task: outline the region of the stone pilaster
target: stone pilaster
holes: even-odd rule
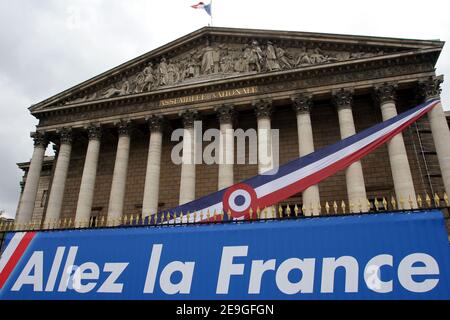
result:
[[[88,226],[89,221],[91,214],[94,192],[97,170],[100,147],[101,133],[101,128],[99,125],[91,124],[86,127],[89,139],[83,171],[77,206],[75,218],[75,222],[76,226]]]
[[[305,94],[297,94],[291,98],[293,103],[292,106],[296,114],[298,135],[299,152],[299,156],[302,157],[314,152],[314,146],[310,112],[313,105],[312,96]],[[305,216],[320,215],[319,209],[320,197],[318,185],[314,185],[303,191],[302,196],[303,204],[306,209]]]
[[[51,187],[47,209],[45,217],[44,226],[47,227],[56,223],[60,218],[63,201],[65,187],[71,154],[72,146],[72,128],[63,128],[57,132],[59,136],[60,145],[59,146],[59,150],[57,154],[57,160]]]
[[[416,194],[406,150],[402,133],[400,133],[391,139],[387,144],[392,174],[394,183],[394,187],[398,203],[403,203],[404,209],[417,208]],[[386,83],[375,88],[376,96],[379,102],[382,114],[383,122],[397,116],[396,102],[396,91],[397,85],[393,83]]]
[[[119,224],[123,214],[123,209],[124,205],[127,174],[129,158],[130,144],[130,132],[132,128],[130,120],[122,120],[116,123],[116,127],[118,132],[118,142],[112,182],[109,201],[107,220],[109,225],[115,225]]]
[[[184,130],[183,141],[183,152],[181,174],[180,184],[179,203],[181,205],[189,202],[195,200],[195,183],[196,179],[195,156],[195,138],[194,123],[198,118],[198,114],[196,110],[187,110],[179,114],[183,119]]]
[[[159,191],[160,175],[161,165],[162,143],[164,118],[160,115],[153,115],[146,119],[149,127],[150,135],[145,182],[143,203],[142,212],[142,216],[145,217],[157,213],[158,209]]]
[[[345,174],[346,176],[347,191],[349,202],[354,211],[358,212],[360,207],[364,213],[369,210],[367,204],[367,198],[364,179],[361,163],[362,162],[358,161],[348,167]],[[333,101],[338,111],[339,123],[341,135],[341,138],[344,139],[356,134],[355,126],[352,112],[353,90],[345,89],[341,89],[333,92]]]
[[[225,105],[215,108],[215,110],[217,113],[220,124],[220,138],[219,157],[218,180],[218,190],[221,190],[230,186],[234,184],[234,138],[233,125],[234,107],[231,105]]]
[[[41,172],[46,149],[48,145],[48,141],[45,133],[35,132],[30,135],[34,141],[34,149],[27,176],[25,185],[20,204],[19,205],[18,215],[16,219],[16,224],[18,226],[30,223],[32,218]]]
[[[441,102],[439,102],[433,109],[428,112],[428,116],[439,163],[444,184],[446,193],[450,196],[450,133]],[[431,77],[427,80],[419,83],[422,94],[426,101],[433,99],[440,99],[441,88],[440,86],[443,81],[443,77]]]

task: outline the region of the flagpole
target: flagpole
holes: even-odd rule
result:
[[[210,22],[212,28],[213,25],[213,11],[212,7],[213,8],[212,4],[213,0],[210,0],[210,11],[211,13],[210,18]]]

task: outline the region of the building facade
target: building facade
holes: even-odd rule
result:
[[[435,66],[444,44],[440,41],[413,40],[294,32],[206,27],[189,34],[30,107],[30,113],[40,121],[32,135],[35,147],[30,163],[23,167],[27,173],[17,212],[17,224],[25,224],[39,220],[44,224],[63,219],[85,222],[94,217],[112,221],[129,214],[148,216],[193,200],[267,170],[262,163],[244,164],[174,164],[170,155],[178,142],[171,139],[172,132],[178,128],[184,129],[183,158],[199,144],[192,137],[194,121],[201,121],[203,130],[216,127],[224,138],[229,129],[279,130],[279,160],[282,164],[336,142],[430,99],[439,97],[443,77],[435,74]],[[450,194],[450,134],[443,108],[439,103],[428,115],[380,148],[345,170],[291,198],[286,203],[298,204],[305,216],[325,214],[324,203],[345,200],[353,213],[370,211],[378,200],[395,199],[405,209],[416,208],[421,200],[417,195]],[[219,146],[222,153],[236,155],[233,139]],[[49,141],[57,147],[55,158],[44,158]],[[271,141],[258,139],[259,150]]]

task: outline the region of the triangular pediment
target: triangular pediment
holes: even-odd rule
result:
[[[313,33],[205,27],[128,62],[37,104],[29,108],[32,113],[49,108],[76,105],[82,103],[154,92],[169,88],[233,78],[237,78],[254,74],[268,74],[330,64],[335,64],[409,52],[443,47],[443,42],[435,40],[430,41],[323,34]]]

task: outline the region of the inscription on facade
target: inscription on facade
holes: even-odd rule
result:
[[[258,93],[258,86],[253,86],[251,87],[239,88],[208,93],[205,93],[193,95],[174,98],[162,100],[159,103],[160,107],[164,107],[177,105],[182,104],[200,102],[235,97],[239,96],[250,95]]]

